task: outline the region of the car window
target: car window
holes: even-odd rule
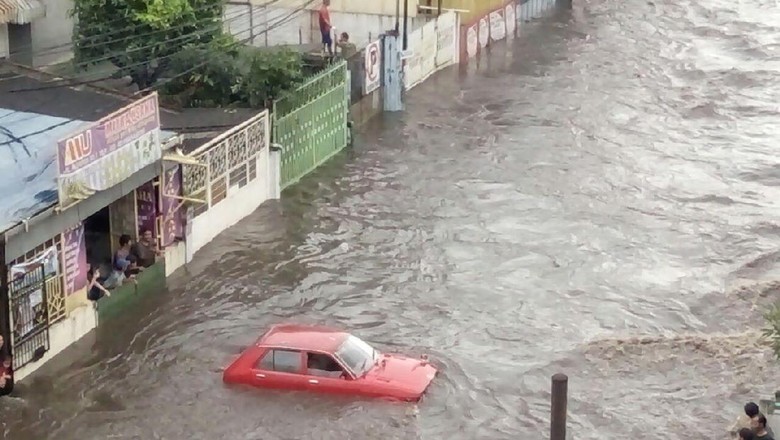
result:
[[[287,350],[269,350],[261,359],[257,366],[257,368],[268,371],[272,371],[292,373],[300,373],[301,369],[301,353],[297,351]]]
[[[337,378],[346,378],[344,370],[332,356],[326,354],[314,353],[307,353],[307,371],[309,375]]]

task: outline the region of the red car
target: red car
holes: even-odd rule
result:
[[[252,346],[246,349],[223,373],[223,382],[231,384],[244,384],[262,388],[308,391],[381,398],[406,401],[419,401],[438,371],[424,359],[415,359],[398,355],[382,354],[360,339],[347,333],[321,327],[297,325],[279,325],[273,327]]]

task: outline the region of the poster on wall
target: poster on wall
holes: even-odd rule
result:
[[[25,275],[40,266],[43,266],[44,277],[56,276],[59,271],[59,260],[56,246],[52,246],[43,251],[40,255],[35,258],[22,263],[16,264],[9,268],[11,279],[17,279]]]
[[[173,244],[176,239],[184,236],[184,203],[180,198],[182,195],[182,175],[181,166],[177,166],[165,170],[163,174],[163,188],[161,200],[162,204],[161,220],[160,243],[161,247],[165,247]]]
[[[479,45],[482,50],[488,45],[489,41],[489,30],[490,32],[488,17],[482,17],[479,21],[479,27],[478,31]]]
[[[455,61],[455,53],[457,17],[454,13],[448,12],[438,17],[436,27],[436,37],[437,41],[435,65],[438,67],[444,66]]]
[[[422,81],[435,72],[436,68],[437,35],[436,28],[436,21],[431,21],[423,26],[420,30],[422,32],[421,43],[421,76],[420,81]]]
[[[476,56],[478,51],[479,43],[478,35],[477,24],[475,24],[467,28],[466,43],[467,59]]]
[[[504,17],[504,13],[503,9],[494,11],[489,14],[490,36],[492,41],[500,41],[506,38],[506,22]]]
[[[364,95],[367,95],[380,87],[380,73],[382,68],[380,42],[379,40],[372,42],[365,48],[365,58],[364,62],[365,68]]]
[[[87,259],[83,223],[67,230],[62,234],[63,252],[63,261],[65,284],[65,295],[69,296],[85,287],[87,283],[87,273],[89,269]]]
[[[511,3],[505,7],[505,11],[506,29],[507,37],[510,38],[514,37],[517,26],[517,17],[516,17],[514,5]]]
[[[143,231],[148,230],[152,232],[153,236],[156,236],[155,225],[157,214],[156,192],[154,184],[150,181],[139,187],[135,190],[136,200],[137,224],[138,230],[137,232],[139,237],[142,235]]]

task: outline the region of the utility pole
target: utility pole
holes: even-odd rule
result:
[[[398,35],[400,28],[399,22],[400,18],[400,0],[396,0],[396,12],[395,31]]]
[[[407,50],[408,46],[408,0],[404,0],[404,7],[403,11],[404,15],[403,22],[404,27],[403,32],[403,51]]]

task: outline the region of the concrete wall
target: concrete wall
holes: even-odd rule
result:
[[[71,44],[74,21],[70,16],[69,12],[73,7],[73,0],[43,0],[46,10],[46,16],[32,22],[32,31],[33,63],[36,67],[60,63],[69,60],[73,56]]]
[[[378,39],[379,35],[389,30],[394,29],[396,20],[395,15],[379,15],[362,13],[340,12],[331,12],[331,21],[337,33],[346,32],[350,35],[350,39],[358,48],[362,48],[368,45],[369,43]],[[426,22],[426,18],[422,16],[415,18],[409,18],[408,23],[409,27],[408,31],[411,32],[423,26]],[[320,38],[318,21],[316,19],[316,13],[314,13],[312,22],[314,27],[313,33],[318,39]],[[400,31],[403,32],[403,21],[401,18],[400,25]],[[318,43],[321,41],[312,41]]]
[[[282,8],[276,2],[271,8],[256,4],[231,2],[226,5],[224,20],[226,30],[241,40],[250,40],[252,45],[260,47],[284,45],[298,45],[319,44],[321,41],[317,11],[303,11],[290,16],[294,9]],[[369,42],[377,39],[380,34],[395,27],[394,8],[392,14],[381,15],[362,12],[340,12],[332,8],[331,21],[337,33],[348,32],[351,40],[359,48],[365,47]],[[426,21],[424,16],[409,19],[409,32],[422,27]]]
[[[6,24],[0,24],[0,59],[9,57],[8,36],[8,30]]]
[[[177,269],[187,263],[186,243],[182,241],[169,246],[164,250],[165,266],[165,276],[168,277]]]
[[[91,305],[86,305],[74,310],[63,320],[50,327],[49,331],[50,347],[42,359],[26,365],[15,372],[15,381],[19,382],[39,368],[44,364],[93,330],[97,325],[97,314],[95,308]]]
[[[395,15],[397,0],[331,0],[330,12],[346,12],[381,15]],[[251,0],[257,5],[265,5],[273,2],[274,7],[291,8],[295,8],[300,7],[302,0]],[[417,16],[417,4],[425,4],[425,0],[408,0],[408,13],[411,18]],[[318,10],[323,3],[319,0],[316,0],[310,5],[306,7],[310,10]],[[435,6],[437,0],[433,0]],[[403,7],[402,1],[400,6]]]
[[[231,2],[225,5],[224,24],[225,30],[237,38],[255,46],[263,47],[268,46],[309,44],[313,40],[312,32],[311,13],[307,11],[296,12],[292,9],[276,7],[265,7],[257,4]]]
[[[382,89],[380,87],[362,98],[350,106],[350,118],[356,127],[364,124],[372,118],[382,112],[383,108],[382,95]]]
[[[271,165],[278,166],[278,161],[270,159],[269,148],[265,148],[259,154],[257,160],[257,178],[242,188],[235,186],[228,189],[226,198],[192,220],[191,234],[187,238],[187,254],[192,255],[215,238],[219,234],[253,212],[266,200],[279,197],[278,176],[278,170],[273,170]]]

